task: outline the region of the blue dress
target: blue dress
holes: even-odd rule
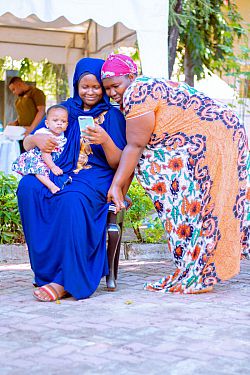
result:
[[[115,172],[108,164],[101,145],[91,145],[93,153],[89,155],[88,165],[92,165],[90,169],[83,169],[77,174],[72,173],[77,163],[80,145],[80,132],[78,122],[78,115],[88,115],[96,118],[104,113],[104,121],[100,124],[106,131],[121,150],[125,147],[126,142],[125,131],[125,120],[120,111],[112,106],[105,94],[102,101],[86,113],[81,108],[82,102],[78,95],[77,85],[79,79],[85,71],[95,75],[100,83],[100,70],[104,60],[85,58],[78,62],[74,77],[74,97],[62,103],[69,110],[69,124],[65,134],[67,141],[65,147],[56,164],[63,169],[65,180],[68,176],[72,176],[72,183],[67,185],[57,193],[53,194],[33,175],[24,176],[19,184],[17,193],[20,213],[25,236],[29,251],[31,266],[34,272],[36,285],[41,286],[53,282],[63,285],[65,290],[77,299],[87,298],[96,290],[102,277],[108,274],[108,264],[106,250],[106,226],[108,209],[107,194]],[[56,176],[51,173],[50,178],[59,186],[63,184],[61,176]],[[43,121],[38,127],[45,126]]]

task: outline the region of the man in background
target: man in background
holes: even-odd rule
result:
[[[18,97],[15,102],[15,106],[17,114],[17,118],[14,122],[9,122],[8,125],[12,125],[21,126],[26,128],[25,137],[38,125],[45,115],[45,111],[46,99],[45,95],[42,90],[39,89],[26,83],[19,77],[14,77],[10,80],[9,87],[10,91]],[[20,143],[21,152],[25,151],[23,147],[23,141],[19,141]]]

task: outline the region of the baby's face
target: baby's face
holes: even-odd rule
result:
[[[56,135],[59,135],[66,130],[68,123],[68,114],[64,109],[58,108],[54,108],[56,109],[51,109],[49,113],[45,122],[47,126],[51,131],[53,133]]]

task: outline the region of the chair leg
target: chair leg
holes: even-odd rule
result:
[[[115,254],[114,267],[114,274],[115,280],[117,280],[118,270],[119,264],[120,252],[122,236],[123,224],[124,223],[120,223],[119,225],[120,229],[120,236],[119,241],[117,245],[117,249]]]
[[[117,256],[117,248],[119,253],[119,251],[118,246],[120,244],[121,236],[121,229],[119,225],[113,223],[108,225],[108,247],[107,251],[108,255],[109,273],[109,274],[106,278],[106,283],[108,291],[114,291],[116,288],[116,281],[115,272],[116,262],[115,260]],[[116,277],[117,275],[117,269],[116,271]]]

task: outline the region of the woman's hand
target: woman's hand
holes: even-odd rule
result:
[[[37,147],[42,151],[40,152],[50,153],[53,151],[58,144],[54,138],[52,136],[44,134],[37,134],[30,136],[31,138],[32,136],[32,140]],[[27,139],[29,138],[29,136],[25,138]]]
[[[131,199],[128,195],[125,195],[124,199],[127,204],[126,209],[127,211],[133,204],[133,203]]]
[[[86,133],[89,135],[84,135],[84,138],[88,140],[91,144],[98,144],[102,145],[108,141],[110,137],[109,136],[107,132],[100,126],[99,125],[95,125],[95,127],[87,126],[86,129]]]
[[[38,135],[34,135],[36,144],[39,149],[43,152],[51,153],[58,144],[55,139],[52,136],[44,134],[40,134]]]
[[[115,213],[117,213],[124,208],[125,208],[124,199],[124,198],[121,187],[120,187],[116,185],[111,185],[110,189],[109,189],[107,197],[107,201],[110,202],[112,201],[115,205],[116,206],[116,210]]]
[[[7,123],[7,125],[16,126],[18,125],[18,121],[16,119],[15,121],[11,121]]]

